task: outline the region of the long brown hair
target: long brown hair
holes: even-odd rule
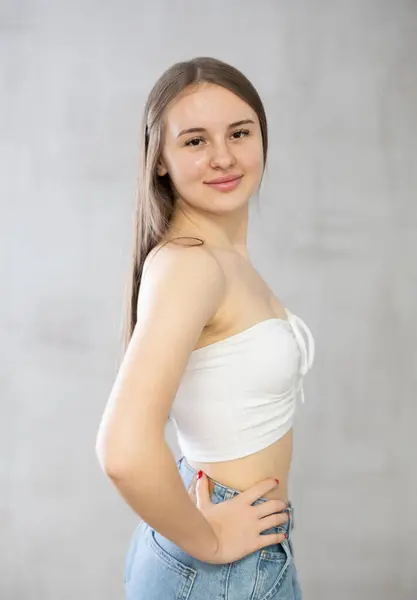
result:
[[[242,99],[256,112],[259,119],[263,144],[264,169],[266,163],[268,143],[266,114],[260,96],[250,81],[236,68],[215,58],[207,57],[197,57],[187,61],[176,63],[166,70],[154,85],[148,97],[144,111],[141,133],[141,149],[136,208],[133,226],[133,244],[130,267],[126,288],[126,300],[124,326],[124,352],[128,347],[137,320],[137,303],[140,283],[145,259],[152,249],[162,241],[168,229],[175,207],[175,194],[169,175],[157,176],[156,167],[161,154],[163,139],[163,124],[162,119],[164,111],[170,102],[187,87],[207,82],[221,86],[229,90]]]

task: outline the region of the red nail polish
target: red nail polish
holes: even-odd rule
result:
[[[197,479],[200,479],[202,477],[203,473],[202,469],[201,471],[200,469],[197,474]]]
[[[274,478],[277,484],[279,484],[279,480],[275,478]]]

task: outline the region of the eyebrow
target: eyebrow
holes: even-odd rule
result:
[[[204,132],[208,131],[205,128],[201,127],[194,127],[187,129],[183,130],[179,133],[177,137],[179,137],[185,134],[199,132]],[[245,119],[230,124],[227,129],[230,129],[241,125],[248,124],[255,124],[255,122],[251,119]]]

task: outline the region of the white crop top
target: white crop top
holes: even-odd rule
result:
[[[193,351],[190,357],[172,406],[171,414],[183,455],[191,461],[214,462],[236,459],[257,452],[278,440],[292,427],[298,393],[304,403],[303,377],[311,367],[314,359],[315,347],[313,336],[305,323],[296,315],[286,309],[287,319],[271,318],[260,322],[241,332]]]

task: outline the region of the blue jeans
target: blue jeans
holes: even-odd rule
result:
[[[282,525],[263,530],[262,534],[285,532],[289,535],[282,543],[270,545],[228,564],[212,564],[203,562],[191,556],[151,527],[142,520],[133,533],[125,561],[124,581],[127,600],[302,600],[302,595],[293,558],[292,530],[293,526],[293,507],[288,503],[290,519]],[[211,499],[213,503],[218,503],[239,495],[239,491],[215,482]],[[196,473],[183,456],[177,463],[177,469],[187,489]],[[253,505],[266,501],[266,498],[258,498]]]

